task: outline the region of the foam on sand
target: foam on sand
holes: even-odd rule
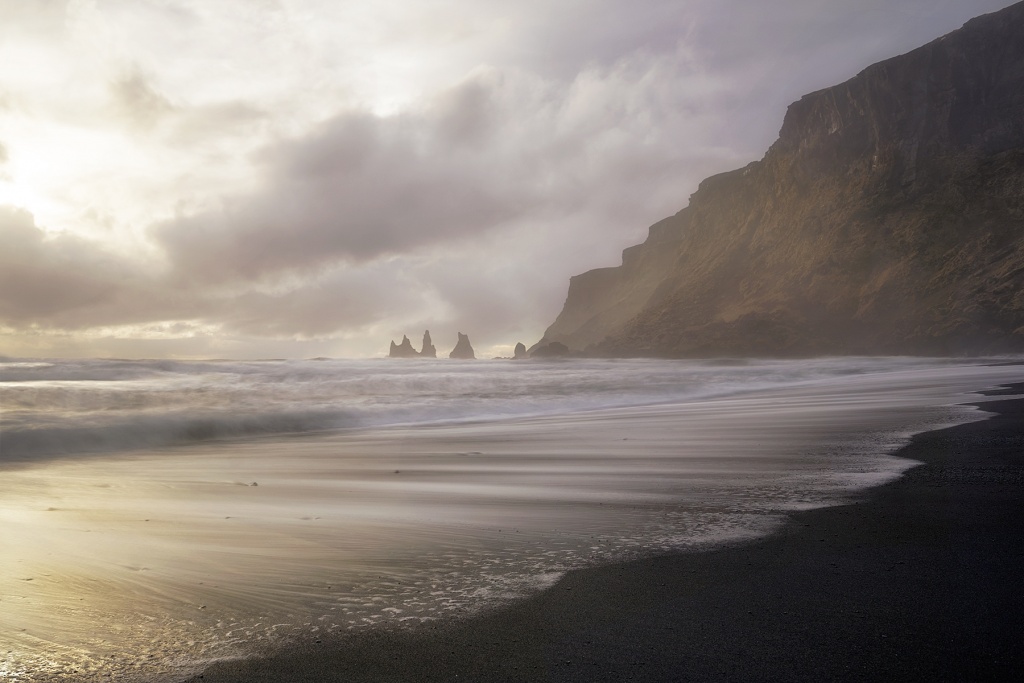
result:
[[[914,431],[972,418],[963,392],[1002,382],[1017,369],[943,365],[783,383],[773,388],[663,404],[501,420],[372,429],[284,438],[202,442],[191,446],[38,461],[37,465],[8,468],[0,482],[0,524],[4,529],[0,566],[0,673],[13,680],[114,675],[120,680],[170,680],[213,660],[359,629],[408,626],[476,612],[541,589],[570,568],[753,538],[779,527],[790,510],[837,504],[863,488],[895,477],[914,463],[887,456]]]

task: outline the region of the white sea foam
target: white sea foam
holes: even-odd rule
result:
[[[169,681],[202,663],[300,639],[386,626],[400,628],[473,612],[541,589],[574,567],[752,538],[777,528],[793,510],[840,503],[864,487],[887,481],[913,464],[888,455],[916,431],[977,417],[957,404],[973,398],[967,391],[1023,378],[1021,368],[907,359],[836,359],[794,362],[701,363],[654,361],[578,361],[556,363],[381,361],[206,363],[84,361],[14,362],[2,365],[4,421],[0,483],[0,678],[21,681],[99,679]]]
[[[801,362],[756,361],[669,362],[642,360],[549,362],[467,362],[418,360],[206,362],[89,360],[0,362],[0,433],[0,461],[109,452],[276,434],[305,434],[338,429],[546,415],[624,406],[665,403],[844,376],[935,365],[935,361],[900,359],[827,359]]]

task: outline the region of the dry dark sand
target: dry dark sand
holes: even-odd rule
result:
[[[379,633],[340,643],[323,643],[271,657],[214,665],[193,681],[636,681],[1018,680],[1024,665],[1024,399],[1008,399],[984,404],[985,410],[999,413],[992,419],[919,435],[899,455],[924,462],[893,483],[874,489],[858,503],[796,514],[779,535],[741,546],[571,572],[544,594],[481,617],[403,634]]]

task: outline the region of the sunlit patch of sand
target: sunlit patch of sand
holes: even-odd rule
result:
[[[910,382],[901,391],[869,378],[692,403],[503,422],[217,444],[79,461],[62,461],[5,471],[0,484],[0,677],[14,681],[77,679],[169,681],[213,659],[241,656],[297,638],[329,638],[338,633],[383,626],[405,627],[478,610],[542,589],[568,569],[640,555],[745,539],[767,533],[784,521],[785,510],[839,503],[854,489],[885,481],[912,464],[885,456],[911,430],[964,418],[966,409],[927,407],[955,398],[958,386],[977,386],[985,371],[974,368],[959,378]]]

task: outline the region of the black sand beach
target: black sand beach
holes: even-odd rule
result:
[[[1024,491],[1024,399],[1010,398],[983,404],[991,419],[918,435],[898,455],[925,463],[892,483],[873,489],[855,504],[797,513],[780,533],[754,543],[707,552],[677,555],[569,573],[551,589],[533,598],[477,618],[407,633],[380,632],[337,643],[322,643],[268,658],[216,664],[191,681],[631,681],[1016,680],[1024,663]],[[1017,385],[1003,394],[1021,393],[1024,385]]]

